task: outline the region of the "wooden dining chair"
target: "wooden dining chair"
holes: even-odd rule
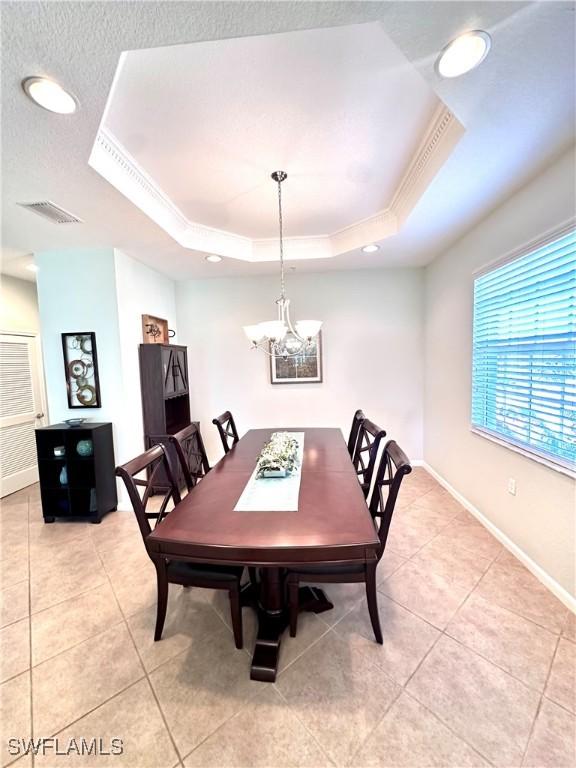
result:
[[[376,570],[384,552],[395,505],[403,478],[412,471],[408,457],[395,441],[390,441],[385,445],[379,464],[369,505],[369,510],[378,533],[379,547],[376,560],[367,563],[353,564],[303,565],[297,569],[289,569],[287,576],[290,624],[290,636],[296,636],[299,605],[299,583],[365,583],[368,608],[372,626],[377,644],[382,644],[383,640],[378,611],[376,583]]]
[[[211,469],[208,460],[198,423],[192,423],[173,435],[169,435],[169,441],[172,446],[177,457],[184,477],[187,489],[190,492],[200,479],[204,477]]]
[[[226,411],[218,417],[214,418],[212,422],[217,428],[223,445],[224,451],[227,454],[230,450],[239,440],[239,438],[234,419],[230,411]]]
[[[348,453],[352,459],[354,456],[358,435],[361,425],[365,418],[363,411],[359,409],[355,413],[353,419],[348,441]]]
[[[365,497],[367,498],[369,494],[375,466],[381,441],[386,435],[386,431],[379,427],[369,419],[364,418],[360,424],[355,448],[352,461]]]
[[[161,638],[166,615],[169,583],[188,587],[195,587],[227,590],[229,594],[233,631],[236,647],[241,649],[243,645],[242,620],[240,598],[240,583],[244,568],[240,566],[215,565],[168,559],[151,553],[148,547],[148,538],[152,530],[151,520],[155,527],[170,513],[169,506],[171,501],[175,506],[181,501],[170,460],[163,445],[157,445],[123,465],[116,468],[116,475],[122,478],[126,487],[147,551],[155,566],[157,575],[157,613],[154,640],[158,642]],[[162,494],[153,495],[155,476],[160,470],[167,479],[170,487],[166,488],[163,480]],[[148,511],[148,503],[154,498],[154,510]],[[137,477],[146,472],[146,479]]]

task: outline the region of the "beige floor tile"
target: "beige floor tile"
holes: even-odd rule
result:
[[[522,765],[531,768],[574,768],[576,764],[576,721],[575,717],[550,701],[543,699],[542,704]]]
[[[22,581],[4,588],[0,592],[0,628],[29,616],[29,585],[28,581]]]
[[[2,766],[15,761],[18,756],[14,745],[10,743],[8,739],[27,739],[31,737],[30,677],[29,672],[24,673],[0,685],[0,722],[2,726],[2,738],[0,742],[0,760]]]
[[[99,525],[92,526],[90,533],[97,551],[105,551],[110,548],[117,546],[125,536],[132,534],[137,534],[140,538],[141,543],[143,544],[141,536],[134,513],[126,511],[114,511],[104,517]]]
[[[429,474],[425,468],[421,467],[413,467],[412,472],[403,479],[403,486],[410,487],[415,486],[424,488],[428,490],[441,487],[435,479]]]
[[[405,479],[400,489],[396,503],[396,510],[409,506],[419,499],[430,490],[430,489],[421,485],[409,485]]]
[[[29,497],[28,487],[20,490],[6,496],[2,497],[0,504],[2,508],[6,508],[10,506],[24,503],[28,501]]]
[[[81,717],[142,677],[144,673],[125,624],[120,624],[34,667],[32,672],[34,697],[33,706],[35,736],[50,736]]]
[[[379,585],[393,574],[401,566],[406,562],[406,558],[390,550],[386,546],[386,548],[378,565],[376,576],[377,585]]]
[[[32,613],[40,611],[83,593],[106,582],[107,578],[90,538],[75,540],[65,547],[58,547],[42,560],[32,560],[31,565],[31,607]]]
[[[22,504],[17,504],[0,508],[0,536],[3,537],[8,535],[16,537],[20,535],[24,537],[28,537],[29,506],[27,502]]]
[[[418,508],[424,508],[429,510],[435,512],[439,519],[441,518],[448,522],[454,518],[458,514],[462,512],[464,508],[446,491],[441,489],[432,489],[414,501],[412,506]]]
[[[23,753],[23,756],[15,761],[10,763],[10,768],[29,768],[33,765],[31,752],[26,752],[28,753]]]
[[[4,588],[29,579],[29,564],[27,555],[23,557],[17,555],[11,556],[4,559],[0,560],[0,588]]]
[[[453,521],[449,526],[443,529],[442,534],[452,540],[453,543],[478,555],[485,558],[492,559],[496,558],[502,551],[502,547],[498,541],[475,519],[459,519]]]
[[[366,592],[364,583],[340,584],[328,584],[317,584],[325,593],[329,600],[333,603],[334,607],[330,610],[318,615],[327,626],[332,626],[341,619],[361,602],[366,602]],[[300,614],[299,619],[303,617]],[[303,585],[308,583],[302,582]],[[315,582],[309,582],[311,584]]]
[[[274,765],[286,768],[319,768],[332,765],[316,743],[303,726],[289,711],[284,701],[274,688],[270,687],[241,710],[219,730],[213,734],[184,760],[185,768],[269,768]]]
[[[446,768],[450,766],[461,768],[472,766],[486,766],[491,765],[463,741],[453,733],[422,705],[404,693],[394,704],[354,757],[353,764],[365,768]]]
[[[122,617],[111,589],[107,582],[89,591],[32,615],[32,654],[33,666],[38,664],[122,621]]]
[[[151,671],[188,648],[194,640],[209,642],[209,638],[221,629],[221,621],[209,604],[201,598],[201,590],[183,589],[173,585],[169,590],[169,603],[161,641],[154,642],[154,633],[156,618],[156,606],[151,607],[130,616],[127,621],[142,661],[147,671]]]
[[[30,623],[28,617],[19,621],[9,625],[0,630],[0,682],[16,676],[29,669],[30,663]]]
[[[548,682],[546,686],[545,695],[556,703],[576,713],[576,645],[561,637],[552,666]]]
[[[108,751],[117,746],[112,739],[122,739],[122,753],[109,755],[104,754],[87,756],[83,755],[60,756],[48,755],[35,761],[37,768],[64,768],[70,767],[85,768],[92,766],[129,766],[133,768],[171,768],[178,762],[178,757],[170,738],[147,680],[141,680],[85,716],[75,723],[58,734],[59,745],[68,745],[73,738],[79,743],[82,738],[89,740],[93,738],[102,739],[102,744]]]
[[[442,637],[414,675],[407,687],[407,691],[433,712],[447,725],[495,765],[504,766],[518,765],[525,749],[540,698],[539,694],[513,678],[508,674],[448,637]]]
[[[70,522],[56,521],[55,523],[33,522],[29,524],[30,540],[30,559],[42,559],[57,548],[67,548],[78,540],[88,538],[92,523],[79,521]]]
[[[141,570],[147,567],[153,571],[154,567],[146,551],[140,532],[131,530],[129,534],[124,534],[115,546],[110,545],[105,549],[98,552],[105,570],[109,575],[113,575],[121,579],[136,571]]]
[[[400,691],[398,686],[362,653],[339,638],[334,632],[330,632],[313,646],[279,677],[276,685],[288,702],[289,709],[309,730],[329,757],[339,765],[346,765],[364,740],[377,724]]]
[[[494,563],[477,587],[478,594],[486,599],[525,617],[556,633],[560,633],[566,620],[568,611],[534,576],[525,569],[503,567]]]
[[[418,550],[430,541],[442,530],[442,526],[431,524],[423,520],[419,520],[417,516],[411,515],[409,508],[405,514],[393,518],[390,529],[386,546],[386,551],[394,553],[402,557],[408,558],[413,556]]]
[[[328,631],[328,625],[320,618],[328,613],[318,616],[312,613],[305,612],[299,615],[297,636],[294,638],[290,637],[288,629],[285,632],[282,638],[280,650],[279,667],[279,672],[289,669],[290,665],[306,651]]]
[[[148,561],[144,568],[126,573],[117,571],[113,571],[110,575],[111,584],[121,609],[126,617],[157,604],[157,587],[156,572],[152,562]],[[176,585],[171,585],[168,592],[181,588]]]
[[[471,588],[476,585],[482,576],[490,566],[491,560],[480,556],[456,544],[447,536],[440,534],[424,547],[413,557],[412,562],[464,586]]]
[[[573,642],[576,642],[576,614],[569,612],[569,613],[563,628],[562,633],[565,637]]]
[[[26,533],[9,531],[10,532],[0,535],[0,561],[21,559],[28,562],[29,552],[28,537]]]
[[[28,516],[30,522],[39,522],[43,521],[43,511],[41,501],[29,501],[29,509]]]
[[[200,599],[209,604],[232,633],[232,625],[228,592],[224,590],[200,589],[192,590],[198,597],[194,599]],[[258,626],[256,610],[250,606],[245,606],[242,610],[243,634],[244,648],[252,654]]]
[[[503,548],[501,553],[496,559],[495,563],[503,567],[508,567],[512,568],[525,569],[525,567],[518,558],[513,555],[509,550]]]
[[[426,567],[409,561],[387,580],[380,585],[379,590],[406,608],[440,629],[444,628],[467,596],[470,589],[437,573],[431,571]]]
[[[557,643],[557,636],[545,629],[473,593],[467,601],[458,611],[446,629],[446,633],[527,684],[543,691]]]
[[[267,685],[249,680],[250,668],[250,659],[247,653],[236,649],[229,631],[223,624],[208,639],[193,637],[188,649],[156,669],[149,676],[172,735],[181,754],[186,755],[196,746],[233,715],[255,695]]]
[[[368,655],[371,661],[381,668],[400,685],[404,685],[440,634],[435,628],[380,593],[378,599],[379,613],[384,642],[380,646],[375,640],[366,604],[360,605],[335,626],[334,631],[348,644]]]

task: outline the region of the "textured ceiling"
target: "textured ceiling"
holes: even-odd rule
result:
[[[205,263],[203,255],[183,249],[86,165],[122,51],[243,36],[378,21],[396,45],[464,125],[467,132],[410,217],[401,233],[382,243],[381,251],[369,256],[356,252],[330,259],[299,263],[298,271],[426,263],[574,141],[574,4],[565,2],[524,3],[426,2],[343,3],[329,2],[70,3],[4,2],[2,6],[2,145],[3,220],[2,241],[5,271],[17,269],[18,255],[44,249],[102,246],[117,247],[175,277],[268,273],[276,268],[273,264],[247,264],[227,260],[216,266]],[[460,79],[440,81],[432,68],[439,49],[457,34],[471,28],[485,28],[493,37],[493,50],[481,67]],[[21,93],[20,81],[32,73],[53,76],[78,96],[82,107],[75,116],[60,117],[37,108]],[[56,226],[18,207],[15,203],[49,199],[82,218],[84,224]]]

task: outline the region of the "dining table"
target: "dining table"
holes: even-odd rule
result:
[[[288,568],[302,565],[355,564],[371,564],[377,561],[379,540],[340,428],[289,428],[250,429],[160,523],[148,537],[148,552],[154,557],[213,564],[244,565],[257,570],[258,578],[242,590],[242,604],[252,606],[258,613],[258,630],[253,653],[250,677],[258,681],[275,682],[281,639],[288,625],[288,610],[284,578]],[[239,500],[252,477],[261,451],[273,433],[283,431],[304,434],[297,507],[294,511],[235,511]],[[299,610],[320,613],[334,607],[323,591],[313,586],[300,587]]]

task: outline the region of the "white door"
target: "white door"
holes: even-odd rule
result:
[[[42,385],[36,336],[30,335],[14,335],[2,333],[0,337],[0,498],[38,481],[38,472],[35,441],[35,428],[44,424]]]

